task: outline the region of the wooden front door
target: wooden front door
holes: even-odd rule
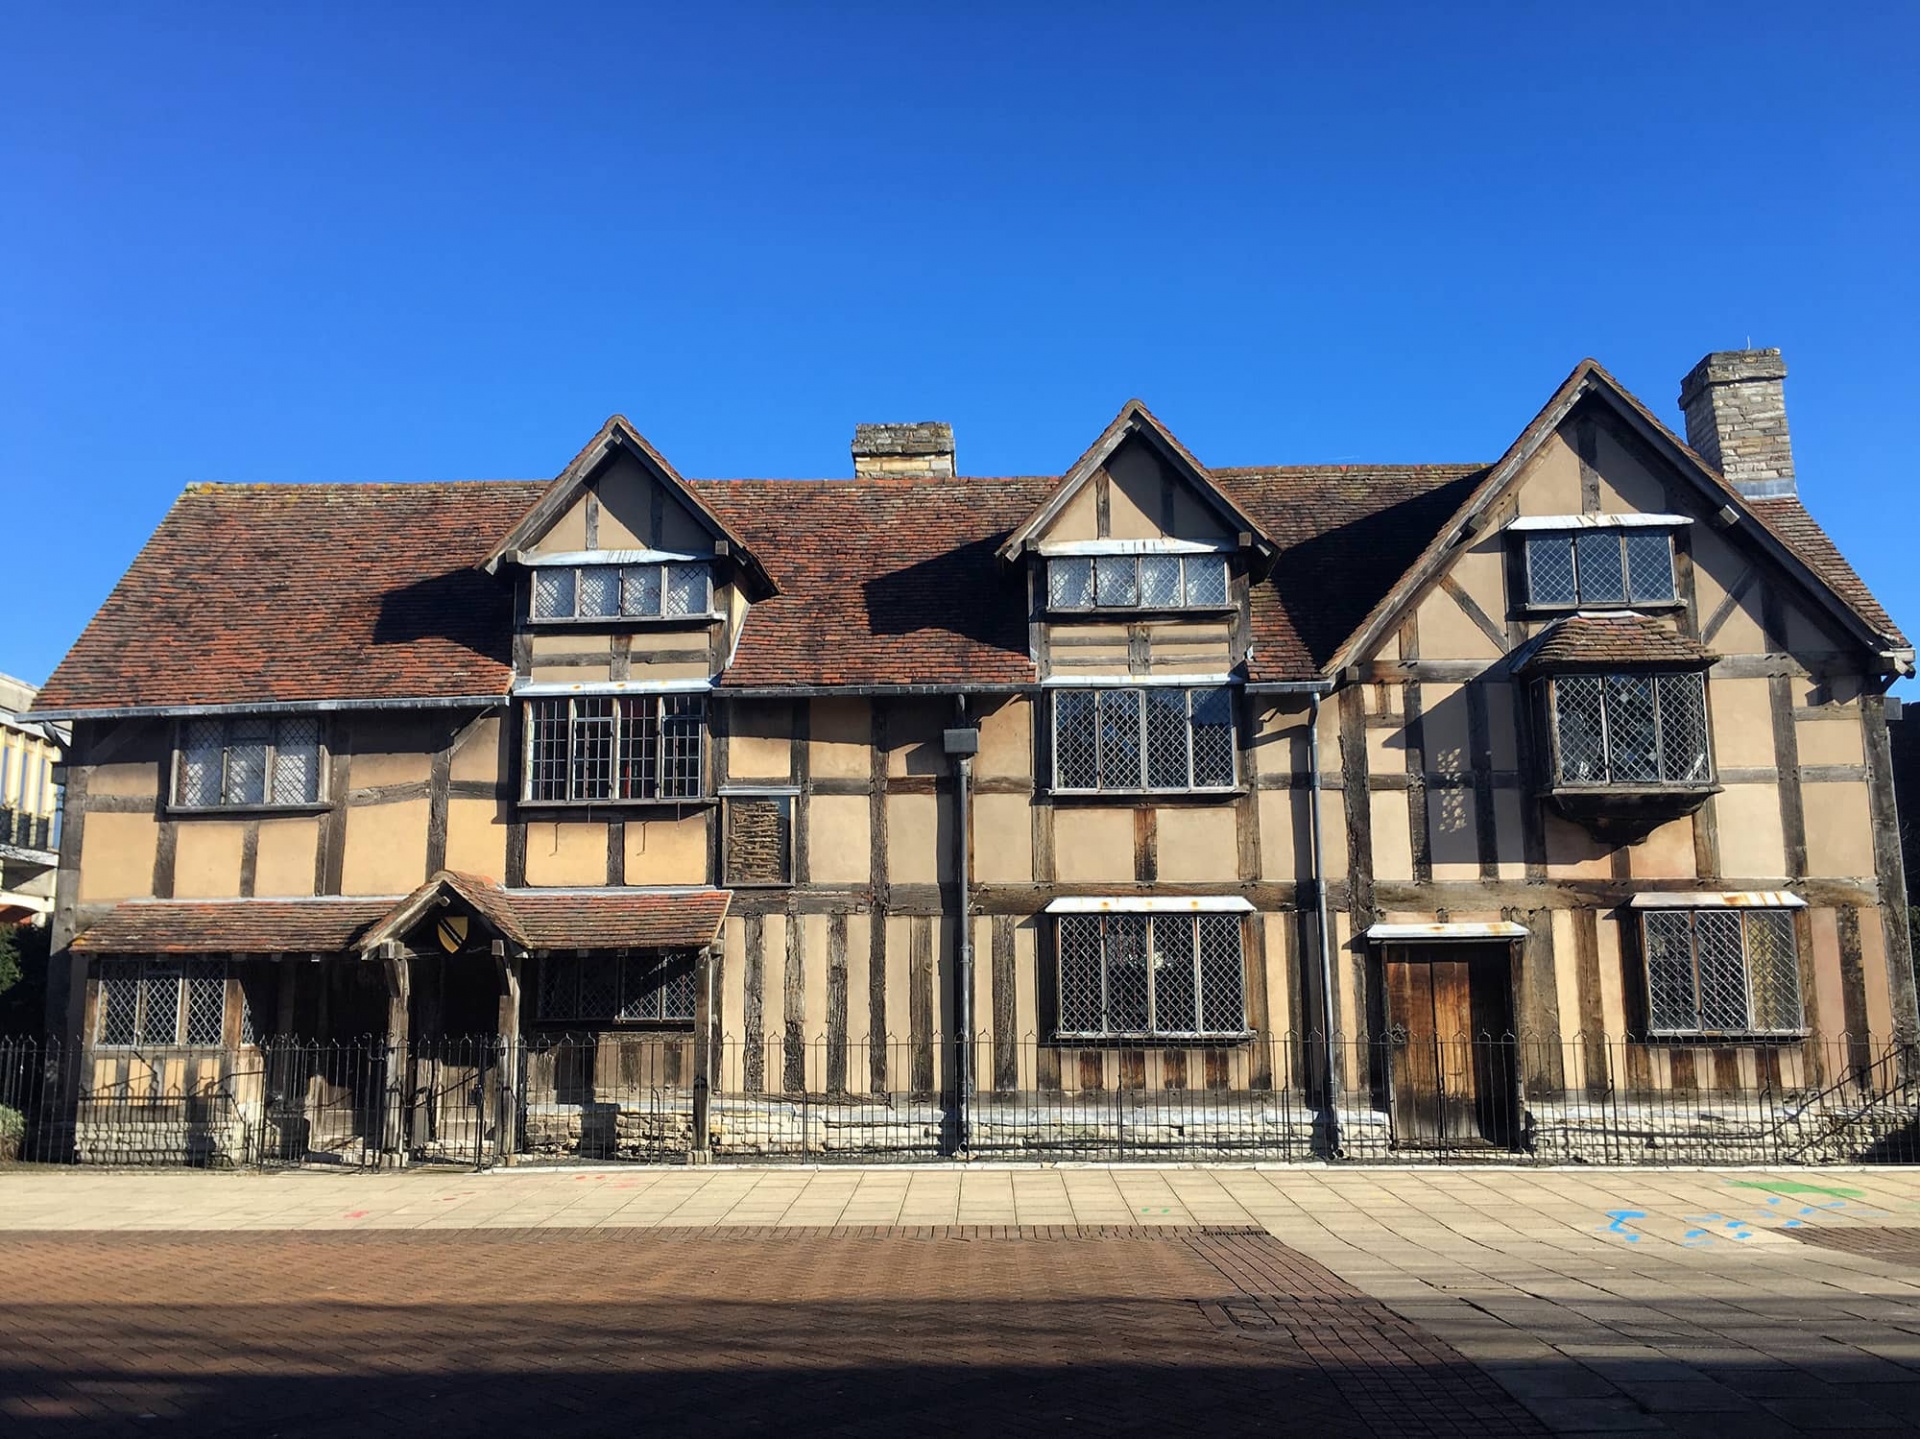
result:
[[[1516,1094],[1507,947],[1454,944],[1389,948],[1385,958],[1394,1142],[1410,1146],[1489,1145],[1510,1148],[1515,1136]]]

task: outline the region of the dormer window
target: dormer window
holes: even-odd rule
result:
[[[702,617],[712,613],[711,566],[704,562],[671,561],[613,565],[541,566],[534,570],[531,618],[537,621]]]
[[[1048,560],[1048,604],[1054,610],[1161,609],[1220,609],[1229,605],[1226,556],[1218,553],[1190,554],[1115,554],[1060,556]]]
[[[1672,534],[1679,517],[1653,516],[1591,517],[1583,524],[1577,516],[1562,522],[1545,519],[1521,521],[1514,527],[1522,530],[1527,608],[1562,609],[1671,605],[1676,599]]]

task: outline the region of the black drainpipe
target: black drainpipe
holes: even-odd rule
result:
[[[970,785],[972,760],[978,749],[978,728],[968,724],[966,696],[956,694],[956,725],[943,733],[944,750],[953,758],[955,773],[955,863],[958,934],[955,953],[955,1112],[954,1139],[956,1150],[964,1155],[970,1146],[970,1107],[974,1054],[974,1040],[972,1008],[974,955],[970,885]]]
[[[1322,834],[1322,785],[1319,746],[1320,691],[1310,692],[1309,729],[1309,749],[1311,840],[1311,877],[1314,890],[1317,917],[1323,1050],[1322,1097],[1327,1157],[1332,1160],[1342,1157],[1338,1109],[1337,1054],[1333,989],[1332,929],[1327,906],[1326,876]]]

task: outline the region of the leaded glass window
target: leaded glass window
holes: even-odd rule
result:
[[[704,617],[712,611],[711,565],[701,561],[675,561],[628,565],[540,566],[534,569],[531,618],[535,620],[586,620],[614,618]]]
[[[1671,603],[1675,598],[1672,533],[1665,527],[1635,526],[1609,526],[1594,528],[1527,532],[1523,543],[1529,605],[1536,607],[1555,608],[1596,607]]]
[[[629,956],[591,955],[580,957],[549,956],[542,960],[538,993],[538,1017],[545,1022],[626,1023],[688,1023],[695,1018],[695,957],[691,952],[673,951]]]
[[[312,805],[322,796],[320,722],[312,716],[210,718],[190,720],[182,726],[175,770],[174,803],[178,808],[207,808]]]
[[[1655,1035],[1799,1033],[1804,1028],[1793,917],[1786,909],[1651,909],[1645,912],[1643,930],[1648,975],[1649,1027]]]
[[[1063,1037],[1231,1037],[1245,1034],[1242,933],[1240,917],[1226,914],[1122,914],[1064,915],[1057,920],[1059,1033]]]
[[[1564,674],[1545,681],[1555,734],[1555,782],[1562,785],[1593,786],[1703,785],[1712,782],[1712,769],[1706,726],[1704,676],[1698,673],[1660,674],[1631,672],[1612,674]]]
[[[1058,791],[1187,791],[1231,788],[1236,782],[1233,692],[1225,687],[1197,689],[1158,687],[1062,689],[1053,694],[1054,788]]]
[[[1114,555],[1058,557],[1048,560],[1048,605],[1057,610],[1129,608],[1155,609],[1222,608],[1229,604],[1227,556],[1217,553],[1177,555]]]
[[[523,799],[529,802],[690,799],[704,794],[705,698],[697,693],[637,696],[579,696],[535,700],[528,702]]]
[[[114,1047],[219,1047],[224,1039],[229,968],[225,960],[199,959],[183,963],[173,959],[118,958],[101,961],[96,1009],[96,1044]]]

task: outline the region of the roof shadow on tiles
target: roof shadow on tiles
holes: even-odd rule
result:
[[[430,639],[456,644],[487,659],[508,665],[514,617],[512,591],[507,584],[477,568],[465,568],[419,579],[381,593],[370,639],[374,645],[403,645]]]
[[[937,631],[1026,658],[1028,639],[1024,576],[1019,568],[1003,565],[996,554],[1006,531],[971,541],[863,582],[862,587],[873,633],[893,635]]]
[[[1324,663],[1367,617],[1476,486],[1486,471],[1479,470],[1288,547],[1279,557],[1271,578],[1295,627],[1317,663]]]

